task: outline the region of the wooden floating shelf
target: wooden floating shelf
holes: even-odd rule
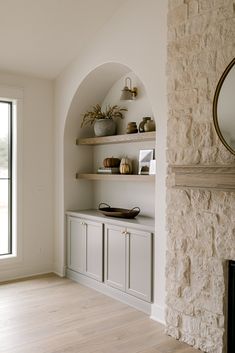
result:
[[[150,141],[154,141],[156,138],[156,132],[154,131],[152,132],[139,133],[129,134],[118,135],[99,137],[94,137],[78,139],[76,141],[76,145],[100,145],[109,144],[126,143],[135,142]]]
[[[183,189],[185,188],[189,188],[193,189],[197,188],[202,189],[210,189],[226,191],[235,191],[235,165],[198,165],[171,165],[170,169],[174,174],[174,187]]]
[[[77,173],[76,176],[77,179],[81,179],[92,180],[97,181],[95,180],[114,181],[122,181],[141,182],[154,182],[155,178],[155,175],[137,175],[129,174],[131,175],[125,174],[91,174],[82,173],[82,174]]]

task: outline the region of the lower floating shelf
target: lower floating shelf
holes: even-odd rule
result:
[[[81,173],[83,174],[77,173],[76,175],[76,179],[96,180],[116,181],[128,181],[147,182],[154,182],[155,178],[155,175],[143,175],[123,174],[89,174]]]

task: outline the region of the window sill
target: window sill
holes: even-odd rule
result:
[[[6,269],[16,265],[22,263],[22,257],[18,255],[14,254],[11,254],[7,255],[1,255],[0,258],[0,268],[5,268],[6,266]]]
[[[0,262],[1,260],[12,259],[17,258],[17,255],[13,254],[9,254],[5,255],[0,255]]]

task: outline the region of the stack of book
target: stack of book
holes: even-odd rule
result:
[[[104,174],[118,174],[120,173],[119,168],[120,167],[99,167],[97,171],[97,173]]]

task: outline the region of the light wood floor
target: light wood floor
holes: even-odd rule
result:
[[[198,353],[198,351],[165,335],[163,326],[149,319],[147,315],[91,289],[87,288],[67,279],[62,279],[53,275],[10,283],[0,285],[0,353],[138,353]]]

